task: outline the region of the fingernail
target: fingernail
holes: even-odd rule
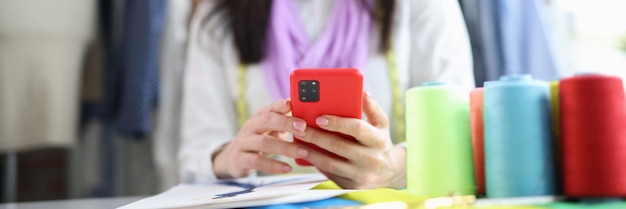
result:
[[[371,97],[371,93],[370,95],[369,91],[365,91],[365,95],[368,97]]]
[[[290,172],[292,170],[290,166],[284,166],[283,169],[284,172]]]
[[[288,101],[290,100],[286,99],[283,101],[283,107],[287,107],[288,105]]]
[[[298,131],[303,132],[304,132],[304,131],[306,127],[306,123],[303,121],[298,120],[293,122],[293,128]]]
[[[305,149],[301,148],[300,147],[297,151],[298,156],[303,157],[309,156],[308,155],[308,151]]]
[[[327,118],[321,117],[317,117],[316,120],[316,124],[321,125],[319,126],[324,126],[329,124],[329,120]]]

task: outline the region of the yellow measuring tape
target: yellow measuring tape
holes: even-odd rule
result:
[[[248,112],[247,103],[245,97],[245,92],[247,87],[246,82],[247,71],[247,67],[245,64],[241,64],[238,66],[237,79],[238,77],[238,82],[237,91],[238,95],[236,105],[238,116],[238,126],[240,129],[248,118]]]
[[[405,120],[404,107],[402,97],[402,89],[400,85],[395,53],[392,48],[386,52],[386,58],[389,71],[388,73],[391,86],[392,94],[392,116],[395,123],[396,139],[396,143],[405,142]]]
[[[392,116],[395,123],[396,143],[405,142],[405,129],[404,108],[402,98],[402,89],[400,85],[395,53],[391,48],[386,54],[386,58],[389,72],[388,73],[391,86],[392,100]],[[237,91],[238,95],[236,103],[238,116],[238,124],[240,129],[244,122],[248,119],[249,115],[247,107],[247,102],[245,98],[245,93],[247,86],[246,84],[247,68],[246,64],[239,64],[237,76],[238,80]]]

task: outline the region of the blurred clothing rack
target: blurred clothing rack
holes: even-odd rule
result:
[[[542,0],[515,1],[497,0],[459,0],[470,37],[472,48],[476,85],[481,87],[484,81],[497,80],[500,76],[510,74],[530,74],[535,78],[548,81],[555,79],[561,74],[561,62],[556,55],[556,47],[551,35],[554,31],[548,26],[549,18],[544,12],[551,2]]]
[[[18,175],[17,162],[17,153],[14,151],[10,151],[5,154],[5,168],[6,174],[5,172],[4,187],[4,202],[17,202],[17,179]]]

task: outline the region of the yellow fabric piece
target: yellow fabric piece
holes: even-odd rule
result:
[[[381,188],[377,189],[368,190],[352,192],[346,194],[338,197],[359,202],[367,204],[396,201],[409,202],[420,202],[425,200],[426,198],[419,197],[411,195],[404,190],[400,190],[385,188]],[[342,189],[331,181],[325,181],[312,189]]]
[[[352,192],[338,197],[359,202],[366,204],[363,206],[368,206],[368,204],[372,204],[373,208],[379,208],[374,206],[386,207],[384,204],[378,204],[376,203],[393,202],[406,202],[406,208],[429,209],[423,205],[428,200],[428,198],[411,195],[406,191],[386,188],[381,188],[377,189],[368,190]],[[453,206],[437,207],[437,209],[547,209],[546,207],[536,206],[491,206],[477,207],[469,205],[461,205],[457,206]],[[340,187],[330,180],[319,184],[312,189],[341,189]],[[362,207],[366,209],[370,207]]]
[[[534,206],[490,206],[486,207],[464,206],[466,207],[460,206],[457,206],[453,207],[443,207],[439,209],[462,209],[460,208],[467,209],[545,209],[544,207]]]

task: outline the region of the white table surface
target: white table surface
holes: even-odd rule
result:
[[[145,198],[145,196],[137,196],[135,197],[122,197],[100,198],[78,199],[57,200],[49,201],[23,202],[14,203],[0,204],[0,209],[111,209],[119,207],[141,199]]]

